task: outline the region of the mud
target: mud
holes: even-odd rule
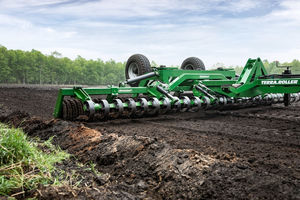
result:
[[[10,111],[18,111],[10,115],[2,117],[1,121],[21,127],[31,136],[37,136],[44,140],[54,135],[53,142],[74,155],[77,160],[84,163],[94,162],[101,175],[97,176],[87,176],[86,185],[82,185],[73,190],[46,188],[40,190],[39,197],[47,199],[92,199],[238,199],[300,199],[300,105],[296,105],[286,108],[280,105],[255,108],[246,108],[238,110],[212,111],[201,111],[197,113],[185,113],[164,115],[139,119],[120,119],[102,122],[84,123],[50,119],[55,102],[57,90],[49,88],[5,88],[1,87],[0,91],[6,98],[0,97],[0,103]],[[2,116],[9,112],[2,109]],[[32,98],[25,100],[28,95]],[[24,111],[31,114],[19,112]]]

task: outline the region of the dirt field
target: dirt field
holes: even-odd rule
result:
[[[71,199],[178,199],[300,199],[300,105],[294,105],[287,108],[281,105],[277,105],[228,111],[200,111],[196,113],[178,113],[138,119],[120,119],[102,122],[72,122],[52,119],[52,114],[56,99],[57,88],[29,87],[30,88],[0,86],[0,96],[1,120],[21,127],[30,135],[46,139],[55,135],[54,142],[62,148],[75,155],[78,160],[85,163],[94,162],[102,175],[94,178],[91,183],[76,190],[75,194],[70,192],[61,193],[55,190],[43,189],[39,198],[52,199]],[[24,111],[30,115],[19,112],[5,116],[13,111]]]

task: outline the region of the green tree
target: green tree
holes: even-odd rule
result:
[[[0,82],[7,83],[10,81],[11,70],[9,66],[9,61],[8,52],[6,48],[2,46],[0,46]]]
[[[80,56],[73,60],[62,56],[62,54],[56,51],[53,52],[49,55],[45,55],[34,49],[30,51],[14,50],[9,50],[3,46],[0,45],[0,83],[47,84],[60,84],[83,85],[104,85],[111,84],[118,85],[118,83],[125,80],[125,62],[118,62],[111,60],[105,62],[101,59],[93,60],[87,60]],[[281,73],[284,69],[276,67],[275,61],[264,60],[263,63],[269,73]],[[293,65],[292,72],[295,73],[300,73],[300,61],[295,58],[292,62],[282,63],[282,65]],[[219,62],[215,67],[235,68],[237,74],[241,73],[243,69],[243,66],[226,66]],[[151,65],[154,66],[159,66],[152,60]]]

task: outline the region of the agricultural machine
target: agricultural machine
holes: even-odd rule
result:
[[[135,54],[128,59],[126,66],[125,72],[127,80],[116,86],[111,85],[106,88],[87,88],[77,87],[60,89],[57,100],[54,115],[57,118],[72,120],[80,119],[82,117],[88,119],[106,119],[122,117],[141,117],[147,115],[163,114],[169,112],[181,112],[190,111],[194,112],[203,109],[211,109],[222,108],[228,106],[246,106],[269,105],[283,102],[285,106],[300,100],[300,75],[293,75],[288,65],[282,74],[268,74],[260,58],[248,60],[240,76],[232,69],[205,70],[205,66],[199,58],[191,57],[183,61],[181,69],[163,66],[157,67],[151,67],[148,59],[144,56],[140,54]]]

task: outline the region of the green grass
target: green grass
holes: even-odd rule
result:
[[[62,151],[58,148],[52,145],[50,140],[43,143],[39,143],[30,139],[19,129],[12,128],[0,123],[0,195],[10,196],[14,196],[14,194],[21,194],[28,190],[36,189],[40,184],[45,185],[55,185],[59,184],[58,177],[52,177],[51,173],[55,170],[54,164],[69,158],[69,154]]]

